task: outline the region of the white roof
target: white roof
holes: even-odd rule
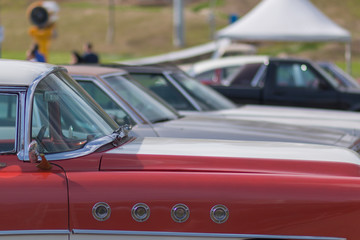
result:
[[[39,76],[43,73],[50,71],[54,66],[49,64],[43,63],[39,63],[27,61],[11,60],[0,59],[0,85],[7,86],[28,86]]]
[[[301,41],[310,42],[327,41],[350,42],[351,36],[349,32],[336,24],[315,7],[309,0],[263,0],[252,10],[236,22],[221,30],[217,34],[217,38],[228,38],[249,41]]]
[[[213,59],[206,60],[198,62],[192,65],[191,69],[188,71],[190,75],[195,75],[211,70],[219,68],[234,66],[240,66],[244,64],[255,63],[259,63],[267,61],[270,58],[266,56],[252,55],[254,56],[238,56],[221,58]]]

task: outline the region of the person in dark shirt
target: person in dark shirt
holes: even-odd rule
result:
[[[84,53],[82,57],[82,61],[85,63],[99,63],[99,58],[97,54],[93,52],[93,48],[92,44],[88,42],[84,46]]]

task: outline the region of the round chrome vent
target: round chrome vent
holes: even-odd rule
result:
[[[95,219],[99,221],[103,221],[107,220],[110,216],[111,212],[111,208],[110,207],[107,203],[103,202],[99,202],[95,204],[92,209],[92,214]]]
[[[177,204],[172,208],[171,212],[171,216],[174,221],[180,223],[184,222],[189,218],[190,212],[188,207],[184,204]]]
[[[212,220],[216,223],[220,224],[225,222],[227,221],[229,216],[229,212],[227,208],[223,205],[217,205],[213,207],[212,208],[210,212],[210,216]]]
[[[134,205],[131,212],[133,219],[138,222],[143,222],[147,220],[149,218],[150,214],[150,209],[146,204],[142,203],[138,203]]]

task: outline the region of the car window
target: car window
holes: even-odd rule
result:
[[[325,80],[319,77],[307,64],[301,63],[282,63],[277,65],[275,73],[275,81],[276,87],[292,87],[301,88],[316,89],[320,89],[322,82],[325,82]]]
[[[17,111],[18,99],[17,95],[13,94],[0,94],[0,133],[1,131],[0,138],[0,153],[9,152],[15,152],[16,127]]]
[[[233,74],[232,79],[229,79],[230,85],[233,86],[251,86],[251,84],[253,80],[260,68],[262,64],[263,63],[254,63],[250,64],[246,64],[238,68],[237,67],[237,72]]]
[[[198,104],[204,111],[216,110],[231,109],[237,107],[232,102],[222,95],[211,88],[200,83],[182,72],[176,72],[171,74],[171,77],[175,79],[180,86],[187,91],[187,92]]]
[[[149,122],[154,123],[169,120],[177,119],[178,117],[177,113],[169,106],[165,104],[155,96],[155,97],[145,89],[138,83],[136,84],[130,80],[118,75],[105,76],[104,79],[116,93],[120,96],[135,109],[141,114],[146,117]],[[137,86],[140,85],[141,87]]]
[[[187,110],[191,111],[195,110],[194,106],[168,81],[163,75],[159,74],[142,74],[132,73],[131,75],[139,82],[144,86],[156,94],[177,110],[181,111],[182,110]]]
[[[70,151],[82,148],[86,143],[110,134],[118,127],[85,93],[84,89],[77,85],[67,74],[58,73],[56,74],[51,74],[41,81],[37,86],[34,93],[32,112],[31,131],[32,139],[37,141],[41,152],[48,153],[54,153]]]
[[[94,99],[105,111],[108,114],[121,126],[126,124],[129,125],[133,126],[136,124],[134,120],[114,101],[101,89],[94,82],[88,81],[79,81],[78,79],[78,82]]]

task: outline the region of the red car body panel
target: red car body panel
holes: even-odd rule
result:
[[[54,166],[51,171],[43,171],[39,169],[33,164],[19,161],[16,156],[8,155],[0,156],[0,189],[1,195],[0,230],[18,230],[47,229],[55,230],[68,228],[68,205],[67,182],[66,176],[61,168]]]
[[[121,171],[102,171],[89,173],[69,173],[70,205],[70,229],[100,229],[130,231],[200,232],[285,235],[296,235],[344,237],[359,236],[360,232],[357,222],[360,211],[360,194],[359,179],[354,177],[341,177],[292,175],[258,174],[240,173],[192,172],[151,170],[147,171],[125,170]],[[110,205],[112,210],[110,219],[103,222],[95,220],[91,215],[91,209],[95,203],[105,201]],[[172,221],[170,214],[171,207],[179,203],[186,204],[190,210],[190,218],[185,222],[180,224]],[[228,221],[222,224],[213,223],[210,218],[210,209],[216,204],[223,204],[229,209],[230,215]],[[137,222],[131,218],[131,210],[134,205],[139,202],[147,204],[151,210],[150,218],[144,222]]]

